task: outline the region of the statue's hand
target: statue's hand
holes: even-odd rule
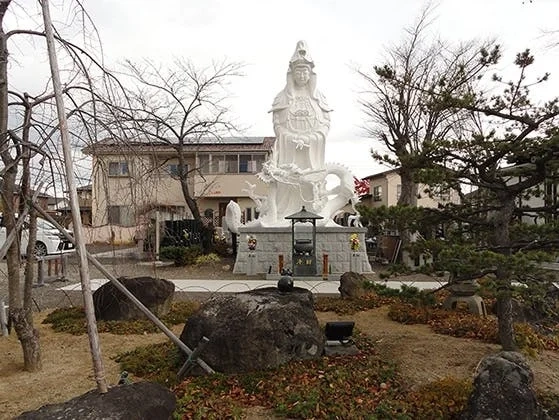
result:
[[[292,139],[293,143],[295,143],[295,146],[296,150],[301,150],[306,147],[308,148],[309,146],[305,140],[304,138],[296,137]]]

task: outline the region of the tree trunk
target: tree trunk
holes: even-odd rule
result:
[[[39,371],[42,367],[40,348],[39,335],[38,331],[33,326],[31,314],[28,313],[31,309],[17,308],[12,308],[10,305],[9,314],[10,318],[22,347],[24,362],[24,371],[34,372]]]
[[[512,299],[510,287],[506,287],[498,293],[496,302],[498,322],[498,335],[503,351],[517,351],[517,346],[515,340],[512,309]]]
[[[511,285],[509,271],[506,267],[500,267],[496,273],[496,278],[498,289],[497,301],[498,335],[504,351],[513,351],[517,349],[514,333],[512,310],[512,306]],[[493,219],[494,231],[492,243],[499,249],[502,254],[507,255],[511,255],[510,244],[510,232],[509,227],[512,220],[514,208],[514,197],[502,196],[497,198],[503,205],[496,211]]]
[[[398,199],[398,205],[417,206],[418,186],[414,179],[412,170],[411,170],[402,167],[399,171],[401,182],[401,191],[400,196]]]
[[[189,189],[187,182],[188,182],[188,176],[180,179],[183,195],[188,206],[193,216],[193,218],[199,222],[201,222],[201,216],[199,208],[196,200],[192,198]]]
[[[399,172],[401,181],[401,187],[400,196],[398,199],[398,205],[415,207],[417,204],[418,187],[414,180],[412,171],[402,167]],[[411,259],[408,250],[412,240],[412,232],[407,228],[399,226],[398,228],[401,242],[401,246],[402,264],[411,265]]]

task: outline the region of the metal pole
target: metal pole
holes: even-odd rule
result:
[[[87,256],[83,234],[79,203],[77,194],[69,134],[67,123],[55,46],[55,42],[48,0],[40,0],[42,8],[48,54],[58,116],[68,190],[70,195],[70,204],[79,261],[79,269],[86,316],[88,334],[95,378],[99,392],[105,394],[108,390],[100,347],[89,277]]]

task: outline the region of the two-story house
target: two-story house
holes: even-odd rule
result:
[[[364,180],[368,181],[369,185],[369,193],[361,196],[361,204],[371,207],[392,206],[397,204],[401,193],[401,179],[397,168],[364,177]],[[440,204],[451,202],[458,202],[459,199],[458,194],[446,191],[438,194],[429,194],[425,192],[426,187],[420,184],[418,187],[418,193],[417,206],[421,207],[430,208],[436,207]]]
[[[92,156],[93,161],[91,207],[92,211],[92,231],[89,235],[88,241],[105,241],[130,242],[155,214],[159,220],[178,220],[192,217],[178,179],[179,165],[176,146],[165,142],[156,143],[139,141],[128,143],[107,139],[84,148],[84,152]],[[274,137],[232,137],[217,141],[213,139],[203,139],[185,144],[183,149],[186,159],[186,166],[182,173],[187,173],[188,188],[192,197],[197,201],[200,212],[213,210],[215,226],[221,226],[226,207],[230,200],[236,201],[241,208],[244,221],[249,221],[257,217],[255,205],[246,190],[250,184],[255,185],[255,193],[266,195],[265,185],[256,177],[271,152],[274,141]]]

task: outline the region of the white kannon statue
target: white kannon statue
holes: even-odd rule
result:
[[[340,165],[330,163],[325,165],[325,145],[330,123],[330,110],[324,97],[316,88],[316,75],[314,71],[314,63],[304,41],[299,41],[289,64],[286,87],[276,96],[272,106],[273,120],[276,139],[270,159],[264,164],[262,172],[257,175],[268,185],[268,195],[265,197],[255,196],[253,185],[247,190],[259,208],[260,214],[259,218],[255,223],[264,226],[281,226],[289,224],[285,217],[301,210],[304,205],[306,209],[324,217],[322,224],[333,224],[332,215],[350,201],[355,202],[353,177],[347,169]],[[331,174],[339,178],[340,184],[328,191],[326,184],[326,177]]]

